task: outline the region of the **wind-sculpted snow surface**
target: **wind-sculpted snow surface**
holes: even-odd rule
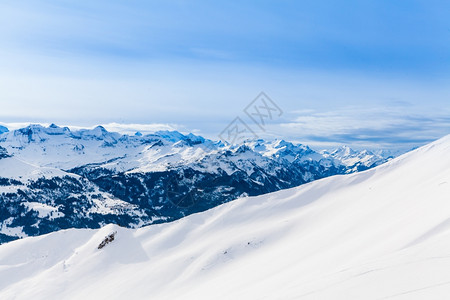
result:
[[[296,299],[445,299],[450,293],[450,136],[390,161],[381,166],[356,174],[333,176],[294,188],[264,195],[239,199],[200,213],[194,214],[170,223],[158,224],[138,229],[126,229],[111,224],[99,229],[72,229],[11,242],[0,246],[0,299]],[[106,240],[105,246],[98,250],[99,245]]]
[[[387,158],[366,151],[358,152],[346,148],[330,152],[317,152],[304,145],[297,145],[284,141],[249,141],[242,145],[227,145],[190,134],[184,135],[178,132],[159,132],[155,134],[130,136],[106,131],[102,126],[89,130],[70,131],[67,127],[31,125],[25,128],[0,133],[0,243],[25,236],[42,234],[65,228],[97,228],[108,223],[113,223],[132,228],[148,224],[171,221],[247,195],[254,196],[296,186],[331,175],[349,173],[370,168],[385,162]]]

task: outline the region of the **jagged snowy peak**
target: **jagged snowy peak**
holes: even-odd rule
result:
[[[298,145],[282,140],[266,141],[262,140],[258,140],[254,142],[248,142],[247,145],[253,150],[265,156],[276,160],[289,162],[291,163],[295,160],[301,160],[310,159],[319,160],[323,158],[319,153],[314,151],[307,146],[299,144]]]
[[[132,230],[110,225],[98,230],[68,230],[12,242],[0,246],[0,298],[5,299],[101,299],[119,299],[123,298],[144,299],[267,299],[444,299],[449,292],[450,261],[447,256],[450,251],[450,203],[447,198],[450,193],[450,136],[395,159],[381,166],[360,173],[330,177],[294,188],[260,196],[238,199],[202,213],[194,214],[174,222]]]
[[[357,153],[356,152],[356,151],[347,146],[342,146],[338,148],[331,152],[331,155],[334,157],[346,157],[351,156]]]
[[[120,138],[122,135],[118,133],[116,133],[108,132],[105,128],[101,126],[98,126],[93,129],[89,130],[83,129],[71,133],[71,136],[77,139],[88,140],[92,139],[104,141],[104,145],[108,145],[111,146],[117,143]]]
[[[388,158],[394,158],[399,156],[405,153],[405,151],[404,150],[396,149],[379,149],[377,150],[372,150],[371,152],[381,157]],[[413,147],[415,148],[411,148],[409,151],[415,150],[418,147]]]
[[[386,154],[385,156],[382,151],[377,154],[367,150],[356,151],[347,146],[342,146],[332,151],[321,151],[321,154],[326,158],[334,160],[347,167],[349,172],[354,172],[360,170],[362,170],[378,165],[380,161],[384,160],[386,161],[393,158],[393,156]],[[400,151],[397,156],[401,154]]]
[[[203,138],[203,137],[195,135],[191,133],[185,135],[177,131],[157,131],[154,136],[157,136],[169,141],[173,142],[186,141],[192,143],[192,144],[203,143],[207,140]]]
[[[38,124],[32,124],[27,127],[15,130],[7,134],[14,137],[22,142],[42,142],[47,140],[48,136],[70,134],[70,130],[66,127],[62,128],[57,126],[53,124],[48,127],[44,127]]]
[[[268,165],[276,165],[273,161],[257,152],[253,151],[246,145],[241,145],[238,147],[222,151],[217,151],[204,156],[201,160],[191,166],[194,169],[203,171],[209,173],[219,173],[223,171],[230,175],[238,171],[246,172],[249,176],[255,172],[255,168],[261,168],[270,173],[275,170]]]

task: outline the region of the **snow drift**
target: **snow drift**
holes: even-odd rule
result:
[[[450,293],[450,154],[450,135],[440,140],[402,156],[376,168],[357,174],[334,176],[291,189],[260,196],[240,199],[201,213],[195,214],[171,223],[155,225],[135,230],[109,225],[97,230],[67,230],[11,242],[0,246],[0,299],[280,299],[441,299]],[[113,233],[115,238],[100,249],[99,245]]]

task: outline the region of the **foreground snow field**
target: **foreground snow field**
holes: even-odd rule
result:
[[[135,230],[109,225],[99,230],[67,230],[11,242],[0,246],[0,299],[346,299],[446,299],[450,291],[450,135],[379,167],[361,173],[331,177],[295,188],[256,197],[239,199],[202,213],[195,214],[171,223],[155,225]],[[115,239],[101,249],[97,248],[105,237],[116,231]]]

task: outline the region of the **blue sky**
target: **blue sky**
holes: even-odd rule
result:
[[[153,124],[150,128],[170,128],[194,132],[214,138],[237,116],[250,123],[242,111],[261,91],[265,91],[283,110],[283,116],[269,123],[264,131],[252,127],[259,136],[282,138],[318,145],[350,144],[363,147],[408,147],[418,145],[450,133],[450,1],[332,1],[317,1],[1,1],[0,9],[0,123],[33,122],[55,123],[82,126],[113,123],[126,124]]]

